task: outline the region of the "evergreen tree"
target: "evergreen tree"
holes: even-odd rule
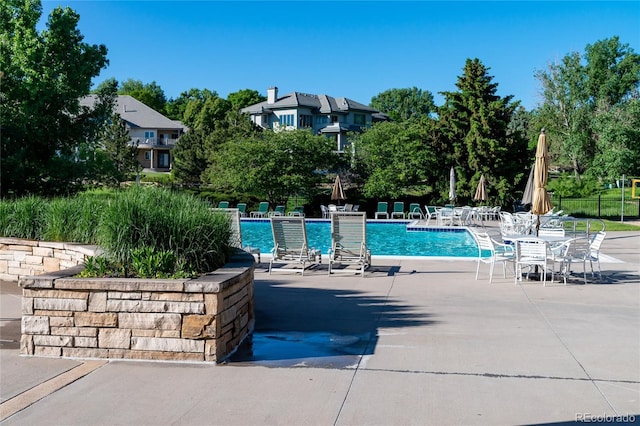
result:
[[[100,138],[103,148],[107,153],[113,162],[115,173],[115,177],[119,182],[127,179],[129,174],[137,173],[141,171],[141,166],[137,159],[138,147],[137,143],[131,145],[131,139],[124,122],[117,113],[112,114],[110,122],[104,127]]]
[[[489,195],[495,202],[504,203],[509,201],[528,163],[526,136],[518,128],[510,125],[517,111],[518,102],[512,102],[512,96],[501,97],[496,94],[498,84],[492,81],[494,76],[488,75],[489,68],[483,65],[479,59],[467,59],[462,75],[458,77],[456,85],[458,92],[444,92],[445,102],[439,112],[439,128],[448,144],[442,163],[446,171],[452,165],[456,170],[458,198],[467,202],[471,200],[475,191],[475,186],[483,173],[487,180]],[[448,191],[448,182],[443,174],[442,192]]]

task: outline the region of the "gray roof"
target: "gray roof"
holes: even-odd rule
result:
[[[122,119],[129,123],[131,127],[155,129],[185,129],[185,126],[179,121],[170,119],[134,98],[128,95],[118,95],[115,102],[114,111],[118,113]],[[89,95],[81,99],[80,104],[83,106],[93,107],[97,99],[97,95]]]
[[[336,98],[324,94],[320,95],[308,94],[297,92],[293,92],[277,98],[274,103],[270,104],[265,101],[243,108],[241,112],[255,114],[280,109],[307,107],[313,110],[317,113],[346,113],[352,111],[360,111],[364,112],[377,113],[378,110],[344,97]]]

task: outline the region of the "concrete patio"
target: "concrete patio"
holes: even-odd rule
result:
[[[481,280],[475,281],[476,261],[441,259],[392,259],[373,257],[373,265],[364,278],[347,275],[327,276],[326,264],[309,269],[303,277],[292,272],[267,274],[264,261],[255,271],[256,332],[253,341],[223,365],[203,364],[61,359],[21,357],[19,353],[21,295],[16,283],[0,281],[0,420],[7,425],[84,425],[88,424],[351,425],[541,424],[593,420],[640,420],[640,232],[609,232],[602,248],[606,261],[602,263],[603,279],[583,285],[578,275],[566,286],[557,282],[544,288],[539,281],[526,281],[518,285],[497,266],[493,284],[488,283],[488,265],[481,265]]]

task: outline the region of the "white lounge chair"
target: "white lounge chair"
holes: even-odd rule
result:
[[[303,276],[308,263],[317,262],[321,263],[321,254],[319,250],[309,249],[306,230],[306,223],[304,217],[296,217],[276,216],[270,218],[274,243],[273,249],[271,250],[272,258],[269,265],[269,274],[271,274],[274,263],[300,263],[303,268],[278,268],[279,271],[290,271],[301,272]]]
[[[261,263],[261,253],[259,247],[243,246],[241,228],[241,211],[237,208],[213,208],[212,211],[219,212],[226,214],[231,223],[232,231],[230,244],[235,247],[253,255],[257,259],[257,263]]]
[[[333,272],[339,272],[360,273],[363,277],[366,268],[370,266],[371,262],[371,254],[366,244],[366,212],[335,212],[331,214],[331,231],[332,245],[329,254],[329,275]],[[358,269],[349,268],[339,269],[333,267],[337,264],[356,265]]]

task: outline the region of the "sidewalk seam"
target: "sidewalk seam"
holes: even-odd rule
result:
[[[68,385],[85,376],[108,363],[108,361],[86,361],[86,362],[37,385],[30,389],[15,396],[0,404],[0,423],[11,416]]]

